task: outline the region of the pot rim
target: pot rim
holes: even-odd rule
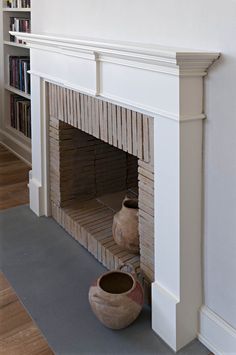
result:
[[[125,198],[122,203],[122,207],[129,210],[133,210],[135,211],[139,210],[138,203],[138,199],[134,198]],[[137,202],[137,207],[129,207],[124,204],[131,201],[132,202]]]
[[[126,295],[133,291],[135,289],[137,281],[133,275],[131,273],[118,270],[112,270],[103,274],[98,278],[97,282],[97,286],[99,286],[100,290],[103,292],[108,295],[112,295],[117,296]],[[133,285],[128,291],[120,293],[120,294],[108,292],[103,289],[100,285],[101,279],[106,276],[113,273],[116,273],[125,274],[132,278],[133,284]]]

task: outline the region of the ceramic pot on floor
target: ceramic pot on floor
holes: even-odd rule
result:
[[[144,298],[143,290],[141,285],[138,281],[135,273],[132,268],[131,273],[123,271],[121,270],[128,265],[123,265],[117,270],[108,272],[104,274],[90,287],[89,294],[89,302],[94,313],[100,321],[103,324],[107,327],[116,330],[125,328],[135,321],[140,313],[143,306]]]
[[[139,253],[139,241],[138,218],[138,199],[131,199],[125,198],[122,204],[122,208],[119,212],[115,214],[113,221],[113,237],[116,243],[123,248],[133,253]]]

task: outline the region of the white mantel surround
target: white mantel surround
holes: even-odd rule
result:
[[[16,36],[29,44],[31,49],[32,117],[32,174],[30,180],[30,206],[37,215],[51,215],[48,194],[48,136],[47,132],[48,118],[46,91],[48,81],[53,83],[129,107],[148,114],[154,117],[155,144],[154,151],[155,195],[155,281],[152,286],[152,322],[153,330],[176,351],[185,345],[197,336],[199,312],[202,302],[202,279],[201,275],[202,259],[201,252],[202,230],[202,135],[203,122],[205,118],[203,105],[204,83],[203,79],[212,63],[219,58],[219,53],[197,52],[131,43],[111,42],[82,38],[68,38],[53,35],[16,33]]]

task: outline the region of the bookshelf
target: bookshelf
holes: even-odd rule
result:
[[[0,101],[0,141],[18,156],[30,164],[31,162],[31,150],[30,127],[29,117],[30,103],[31,98],[28,86],[29,80],[29,74],[26,74],[28,70],[30,51],[27,45],[20,43],[12,42],[9,32],[11,19],[16,17],[17,26],[19,22],[21,26],[28,24],[28,20],[31,21],[31,7],[7,8],[7,0],[0,0]],[[14,76],[9,69],[11,58],[17,58],[17,64],[11,64],[14,69]],[[18,3],[22,2],[18,0]]]

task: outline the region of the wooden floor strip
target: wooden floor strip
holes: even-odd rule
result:
[[[0,145],[0,210],[2,210],[10,208],[29,203],[29,194],[27,185],[28,183],[28,176],[30,168],[27,164],[22,161],[13,154],[7,150],[4,146]]]
[[[49,355],[54,354],[52,350],[49,347],[45,339],[34,322],[33,321],[22,305],[14,291],[2,273],[0,273],[0,355]]]

